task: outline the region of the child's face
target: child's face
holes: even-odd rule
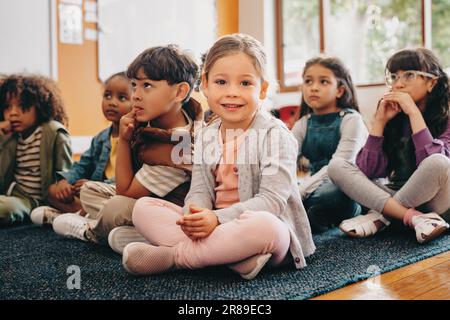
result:
[[[222,125],[226,128],[239,128],[246,129],[250,124],[259,105],[259,99],[264,99],[268,85],[266,81],[262,83],[261,76],[255,68],[251,59],[246,53],[236,53],[219,59],[215,62],[209,71],[208,80],[203,79],[203,90],[208,99],[208,103],[213,112],[219,116],[222,120]]]
[[[428,94],[433,88],[436,82],[437,81],[414,73],[414,77],[408,77],[406,80],[404,77],[405,70],[400,70],[396,73],[399,79],[392,84],[391,89],[392,91],[403,92],[408,93],[411,97],[415,103],[417,103],[425,99]]]
[[[20,102],[17,98],[13,98],[9,100],[9,104],[7,108],[3,110],[4,119],[10,122],[11,129],[13,132],[22,133],[32,128],[36,125],[37,121],[37,117],[36,110],[35,106],[30,107],[27,111],[23,111]]]
[[[156,81],[148,79],[143,70],[141,68],[137,74],[137,78],[131,80],[132,88],[132,106],[136,113],[136,120],[140,122],[147,122],[157,118],[171,111],[173,107],[177,104],[176,99],[177,97],[178,85],[169,85],[167,81],[165,80]]]
[[[103,96],[102,103],[102,107],[103,113],[106,119],[113,122],[118,123],[121,117],[131,111],[131,91],[129,82],[121,77],[117,76],[108,81]]]
[[[317,114],[322,114],[335,111],[337,107],[337,99],[343,95],[345,89],[342,86],[338,87],[337,79],[334,74],[330,69],[326,68],[319,64],[316,64],[309,67],[304,74],[302,88],[303,98],[310,108]]]

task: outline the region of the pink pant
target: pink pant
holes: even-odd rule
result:
[[[176,223],[182,214],[182,208],[172,203],[162,200],[148,197],[144,197],[137,201],[133,210],[132,219],[137,231],[143,235],[149,242],[155,245],[167,246],[176,248],[175,262],[180,267],[192,269],[215,265],[229,264],[240,261],[257,254],[273,253],[269,264],[275,266],[281,264],[286,256],[289,249],[290,240],[289,229],[283,222],[274,215],[267,212],[246,211],[237,219],[220,225],[206,238],[195,240],[191,240]]]

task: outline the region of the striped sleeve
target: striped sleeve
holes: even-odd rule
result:
[[[167,166],[152,166],[144,164],[140,170],[136,173],[135,177],[146,189],[160,197],[164,197],[165,196],[177,187],[191,178],[182,170]]]

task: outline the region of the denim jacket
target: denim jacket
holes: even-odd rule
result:
[[[83,153],[79,161],[75,163],[69,171],[62,171],[58,172],[59,178],[65,178],[70,184],[74,184],[78,179],[88,179],[94,181],[102,181],[108,183],[114,182],[114,178],[110,180],[106,180],[105,171],[110,156],[111,146],[110,138],[112,131],[112,125],[99,133],[93,138],[89,149]]]

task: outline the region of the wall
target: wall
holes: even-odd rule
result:
[[[0,74],[5,74],[21,72],[38,73],[48,76],[53,76],[52,51],[53,40],[51,30],[52,28],[50,15],[51,11],[51,1],[47,0],[20,0],[8,1],[2,0],[0,3],[0,37],[2,50],[0,50]]]

